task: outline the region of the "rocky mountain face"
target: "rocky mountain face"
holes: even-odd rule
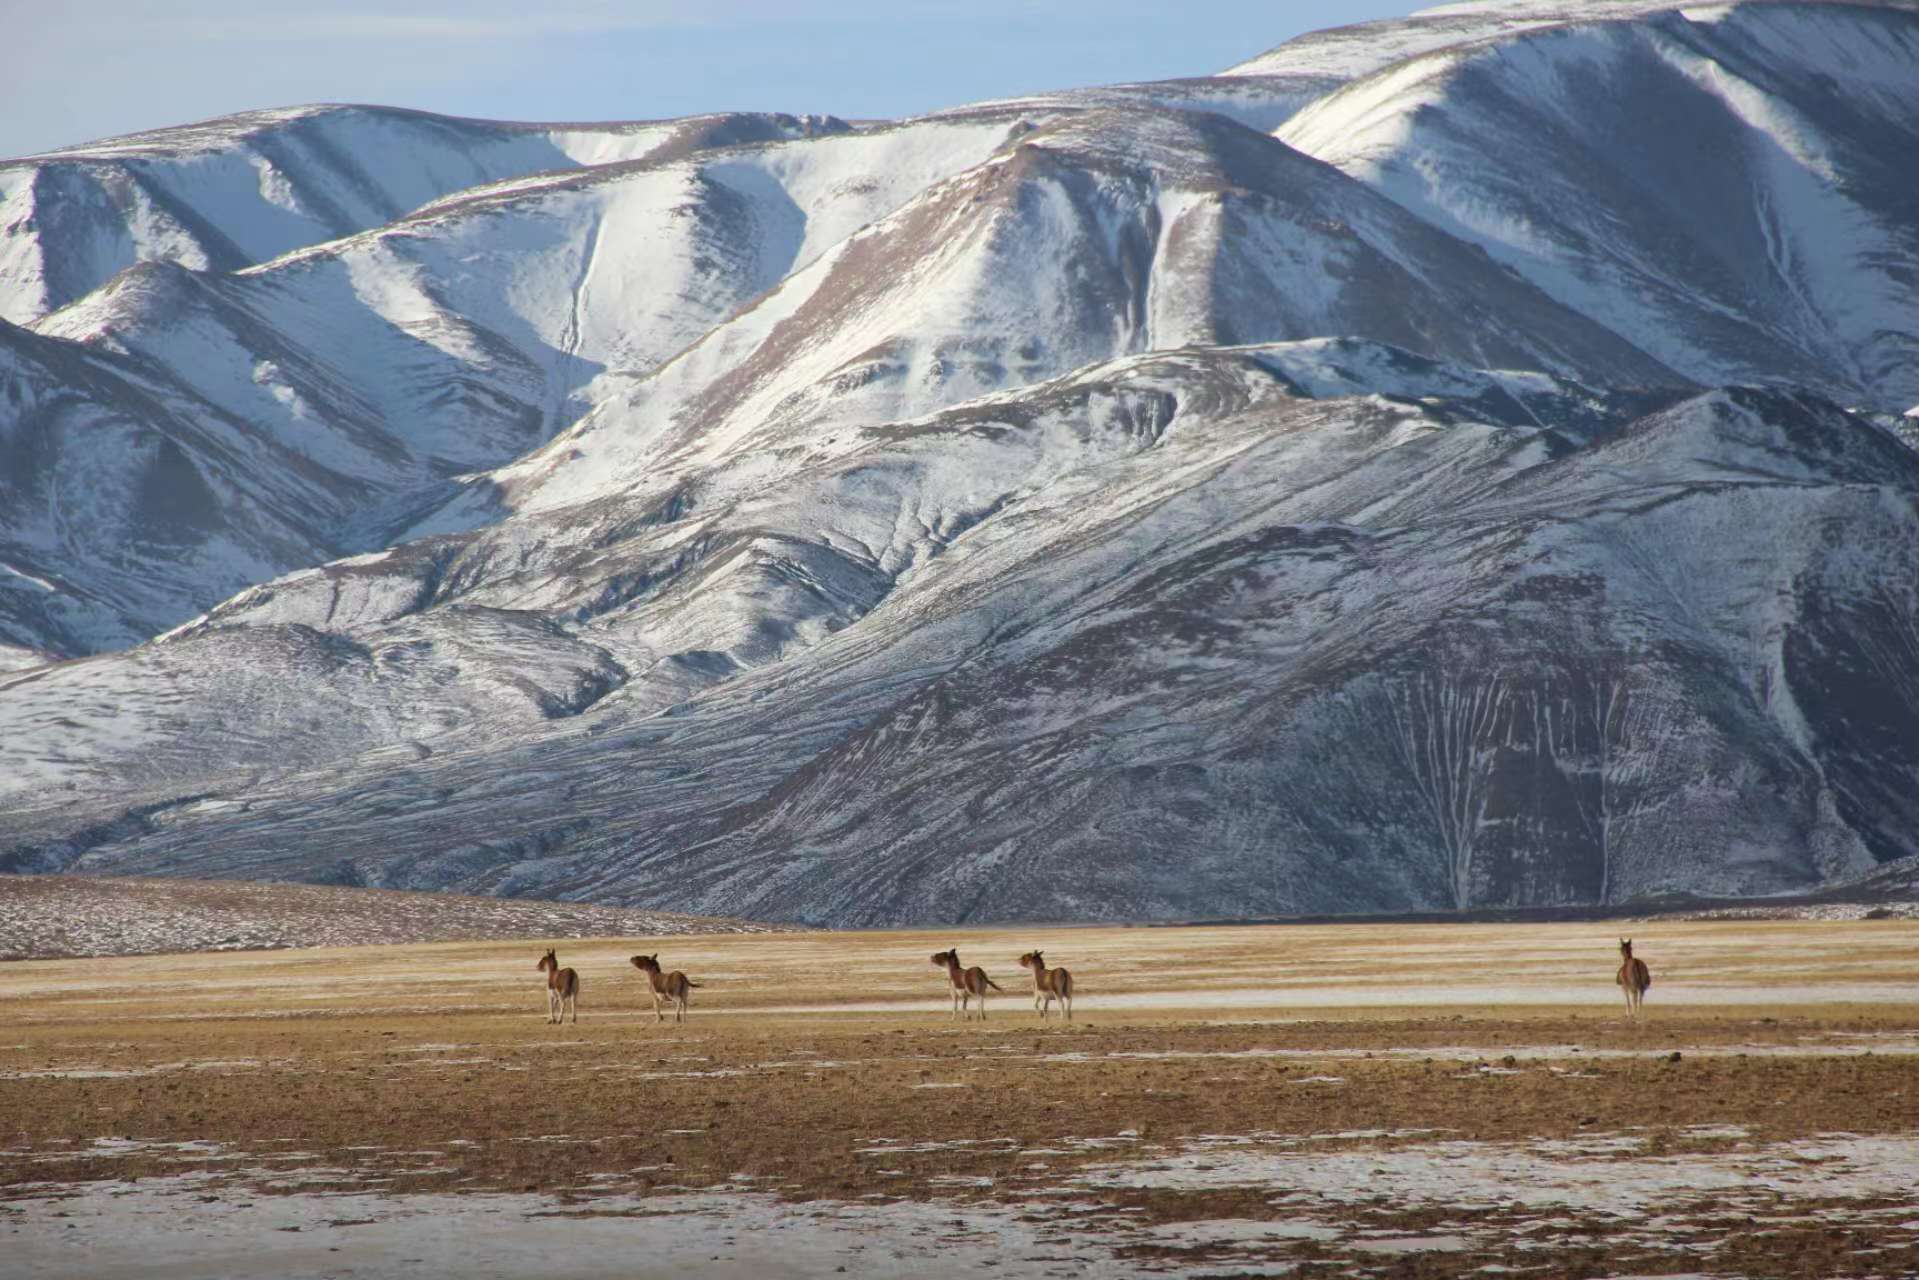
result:
[[[1602,3],[1462,6],[1305,37],[1213,78],[1062,92],[889,123],[759,115],[615,126],[509,126],[348,107],[255,114],[0,165],[0,715],[0,864],[13,868],[442,888],[836,924],[1214,916],[1630,901],[1655,892],[1755,895],[1898,878],[1919,847],[1919,463],[1919,16],[1906,6],[1763,3],[1687,7]]]

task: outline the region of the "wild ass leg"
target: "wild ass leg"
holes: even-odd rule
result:
[[[1069,1022],[1072,1020],[1071,1001],[1071,997],[1070,993],[1063,993],[1060,997],[1060,1001],[1062,1005],[1065,1020]]]

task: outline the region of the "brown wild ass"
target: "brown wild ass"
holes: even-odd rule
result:
[[[676,1021],[683,1021],[688,1006],[689,990],[703,985],[692,981],[681,971],[663,972],[656,952],[653,956],[638,955],[630,958],[630,962],[647,977],[652,991],[657,1021],[665,1021],[662,1011],[662,998],[676,1007]]]
[[[1043,1021],[1048,1015],[1051,1001],[1057,998],[1061,1003],[1066,1021],[1072,1021],[1071,1005],[1073,982],[1070,972],[1063,967],[1047,968],[1040,951],[1034,949],[1018,957],[1019,966],[1032,970],[1035,986],[1035,1005]]]
[[[954,1017],[961,1017],[972,997],[977,996],[979,1001],[979,1016],[983,1021],[986,1017],[986,989],[1003,990],[989,978],[981,967],[962,968],[955,949],[936,953],[930,959],[931,964],[946,968],[952,991]]]
[[[578,975],[574,969],[559,967],[554,949],[548,949],[536,965],[539,970],[546,972],[547,978],[549,1012],[548,1023],[553,1024],[563,1021],[565,1012],[570,1008],[577,1025],[577,994],[579,987]]]
[[[1633,944],[1631,939],[1621,939],[1619,946],[1623,961],[1617,973],[1616,984],[1623,989],[1630,1016],[1639,1016],[1645,991],[1650,987],[1652,981],[1648,967],[1644,961],[1633,957]]]

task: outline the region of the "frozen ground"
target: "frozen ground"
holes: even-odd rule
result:
[[[1001,1211],[912,1203],[787,1205],[772,1195],[691,1193],[579,1199],[531,1195],[217,1194],[213,1179],[189,1174],[134,1183],[96,1183],[72,1195],[20,1201],[0,1218],[17,1278],[84,1276],[114,1280],[176,1275],[275,1275],[280,1277],[538,1275],[563,1280],[705,1276],[809,1277],[848,1274],[892,1278],[969,1273],[986,1266],[1008,1277],[1083,1274],[1084,1246],[1069,1252],[1041,1237],[1054,1234]],[[1131,1274],[1103,1249],[1099,1275]]]
[[[248,1170],[272,1189],[252,1190],[245,1177],[192,1171],[131,1181],[18,1187],[0,1216],[15,1277],[280,1276],[538,1274],[556,1277],[777,1276],[1073,1276],[1287,1274],[1305,1260],[1361,1271],[1380,1258],[1450,1254],[1547,1259],[1600,1233],[1630,1232],[1614,1245],[1616,1260],[1640,1274],[1676,1274],[1734,1231],[1761,1236],[1816,1220],[1826,1232],[1866,1231],[1875,1243],[1850,1251],[1861,1274],[1918,1246],[1919,1141],[1837,1133],[1803,1144],[1756,1143],[1738,1126],[1698,1130],[1725,1150],[1655,1155],[1645,1134],[1597,1134],[1575,1141],[1481,1143],[1382,1133],[1354,1135],[1202,1135],[1157,1160],[1092,1166],[1066,1184],[1034,1191],[1031,1199],[965,1202],[787,1202],[769,1192],[672,1189],[637,1195],[588,1186],[550,1194],[394,1194],[377,1189],[325,1193],[297,1190],[303,1152],[279,1155],[276,1169]],[[1263,1201],[1246,1216],[1159,1221],[1104,1197],[1115,1190],[1255,1191]],[[1381,1205],[1439,1215],[1415,1231],[1371,1224],[1365,1214]],[[991,1189],[995,1179],[950,1178],[949,1183]],[[1491,1260],[1478,1269],[1490,1275],[1515,1269]]]

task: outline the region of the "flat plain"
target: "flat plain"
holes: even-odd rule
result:
[[[753,1275],[1904,1275],[1919,1265],[1919,922],[1870,920],[969,930],[532,940],[17,962],[0,966],[0,1243],[11,1275],[448,1275],[538,1269],[550,1276]],[[984,1020],[956,1021],[930,953],[952,945],[1000,983]],[[1035,945],[1076,974],[1075,1021],[1037,1019],[1017,954]],[[646,950],[700,982],[686,1023],[659,1022],[628,956]],[[536,958],[546,944],[582,976],[578,1023],[550,1026]],[[1632,932],[1655,977],[1642,1021],[1631,1023],[1613,981],[1619,933]]]

